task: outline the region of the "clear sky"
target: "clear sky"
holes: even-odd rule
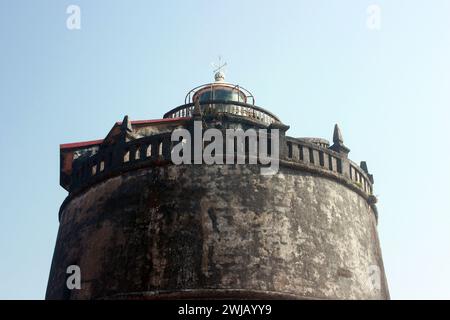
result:
[[[185,93],[193,87],[211,81],[213,76],[210,64],[220,53],[228,63],[227,81],[243,85],[255,95],[257,104],[273,112],[292,128],[287,133],[293,137],[313,136],[331,139],[334,123],[339,123],[352,161],[366,160],[375,178],[375,193],[379,198],[379,231],[389,285],[392,298],[450,298],[450,158],[449,143],[450,123],[450,0],[388,0],[232,1],[161,1],[1,0],[0,5],[0,151],[0,298],[40,299],[44,297],[58,226],[57,210],[67,194],[59,185],[59,143],[102,139],[115,122],[127,114],[133,119],[158,119],[168,110],[183,103]],[[81,30],[68,30],[66,8],[72,3],[81,7]],[[367,6],[377,3],[381,9],[381,30],[367,28]]]

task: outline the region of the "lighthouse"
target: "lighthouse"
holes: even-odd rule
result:
[[[337,124],[332,131],[332,143],[323,138],[302,138],[288,136],[289,125],[265,108],[258,106],[252,93],[241,86],[226,82],[224,71],[218,69],[212,82],[196,87],[187,93],[183,104],[167,111],[160,120],[131,120],[127,116],[115,123],[103,139],[60,145],[60,184],[68,193],[59,211],[59,226],[46,295],[47,299],[381,299],[389,299],[389,295],[377,230],[378,213],[373,192],[374,176],[369,173],[367,162],[356,163],[349,159],[350,151]],[[173,163],[172,156],[176,144],[193,142],[173,139],[173,132],[185,130],[194,136],[196,122],[203,131],[213,129],[226,136],[227,130],[255,131],[257,144],[269,136],[266,146],[268,158],[278,160],[278,169],[271,174],[260,174],[267,164],[261,161],[259,152],[252,156],[245,137],[242,148],[223,149],[220,157],[237,159],[238,151],[242,151],[243,163]],[[71,266],[78,267],[80,288],[69,288],[67,284],[71,274],[66,271]],[[201,141],[201,152],[214,141]]]

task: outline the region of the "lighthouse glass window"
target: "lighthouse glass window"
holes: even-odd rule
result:
[[[205,101],[215,100],[230,101],[246,102],[246,98],[245,95],[235,89],[229,88],[213,88],[215,89],[204,90],[206,91],[200,93],[200,102]]]

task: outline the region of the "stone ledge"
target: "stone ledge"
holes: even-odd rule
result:
[[[225,300],[229,299],[248,300],[318,300],[331,299],[324,297],[313,297],[305,296],[284,292],[260,290],[242,289],[185,289],[181,290],[169,290],[151,291],[139,292],[121,293],[101,298],[101,300],[186,300],[204,300]]]
[[[363,197],[371,208],[375,216],[376,220],[378,220],[378,213],[375,204],[369,194],[368,194],[361,189],[350,179],[341,174],[330,171],[319,167],[297,162],[285,160],[280,160],[280,167],[284,167],[290,169],[297,170],[314,174],[330,179],[342,184]],[[59,210],[58,217],[60,221],[62,212],[67,204],[71,200],[84,192],[94,185],[104,182],[112,178],[119,176],[124,173],[137,170],[157,167],[173,165],[170,161],[164,160],[162,161],[146,161],[134,163],[130,163],[129,165],[122,167],[116,171],[111,171],[106,175],[101,177],[101,179],[94,179],[88,184],[79,189],[72,192],[65,198]],[[244,165],[258,166],[262,166],[259,164],[246,164]],[[195,164],[191,164],[192,166],[196,166]]]

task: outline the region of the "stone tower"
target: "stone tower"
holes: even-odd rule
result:
[[[257,106],[251,93],[242,87],[225,82],[223,73],[218,72],[213,83],[195,88],[187,94],[184,104],[168,112],[159,120],[130,121],[126,115],[122,122],[116,122],[103,140],[60,145],[60,185],[69,192],[59,211],[60,224],[46,294],[46,299],[119,299],[218,298],[385,299],[389,297],[377,232],[377,209],[372,187],[374,181],[364,161],[359,165],[350,160],[340,129],[335,125],[332,146],[327,140],[319,138],[296,138],[285,135],[289,128],[274,114]],[[263,164],[250,162],[248,147],[244,146],[245,164],[174,164],[171,155],[174,145],[180,143],[170,138],[175,129],[184,129],[193,134],[196,121],[203,130],[214,128],[222,132],[230,129],[279,131],[279,170],[272,175],[263,175],[260,170]],[[79,266],[81,273],[81,289],[69,290],[66,285],[67,268],[72,265]],[[226,151],[222,156],[237,155],[235,149]],[[208,145],[203,141],[202,148]]]

